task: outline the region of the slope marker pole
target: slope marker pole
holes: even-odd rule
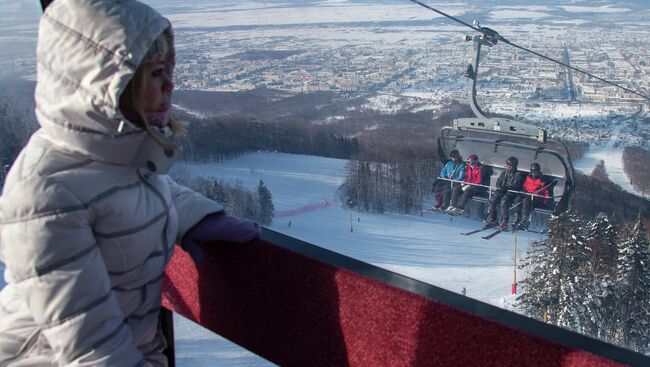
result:
[[[512,295],[517,294],[517,273],[516,275],[517,267],[517,230],[513,231],[514,245],[514,261],[513,276],[512,291]]]

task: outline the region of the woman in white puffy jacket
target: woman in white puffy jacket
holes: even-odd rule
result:
[[[258,236],[259,224],[227,216],[220,205],[172,181],[166,174],[180,152],[173,139],[183,128],[169,117],[174,59],[173,38],[169,21],[144,4],[129,0],[55,0],[43,14],[39,27],[37,58],[36,114],[41,127],[30,139],[9,172],[0,204],[0,260],[6,264],[5,277],[7,284],[0,294],[0,365],[19,366],[130,366],[167,365],[162,353],[165,344],[158,328],[163,272],[177,241],[196,259],[200,261],[200,242],[214,240],[245,242]]]

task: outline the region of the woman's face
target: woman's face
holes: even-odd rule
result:
[[[145,112],[161,112],[167,110],[171,107],[171,93],[174,87],[171,74],[162,56],[158,56],[148,62],[141,63],[144,78],[143,93],[143,107]]]

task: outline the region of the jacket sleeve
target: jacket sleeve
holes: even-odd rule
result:
[[[449,176],[451,169],[451,165],[448,163],[452,161],[447,161],[441,170],[439,175],[438,178],[449,178]]]
[[[504,186],[505,186],[505,182],[506,171],[504,170],[499,176],[496,183],[496,188],[499,189],[505,189]]]
[[[37,190],[23,189],[16,198],[39,192],[39,200],[4,200],[0,222],[2,234],[2,249],[7,268],[7,281],[32,316],[35,323],[54,351],[57,362],[62,365],[89,366],[149,366],[133,342],[130,328],[125,324],[122,309],[112,291],[109,276],[102,255],[91,228],[92,210],[68,191],[55,183],[42,183]]]
[[[178,184],[172,179],[167,177],[172,197],[172,200],[178,216],[178,223],[179,227],[177,240],[181,241],[185,233],[209,214],[220,212],[225,209],[222,205],[184,186]]]
[[[483,172],[485,171],[483,168],[483,166],[480,166],[476,171],[476,177],[473,178],[472,183],[479,184],[483,183]]]
[[[465,169],[465,173],[463,181],[464,183],[467,182],[471,182],[472,176],[471,171],[472,169],[470,165],[467,165]]]
[[[523,191],[531,193],[534,193],[535,190],[534,185],[532,185],[531,179],[528,177],[526,177],[524,181],[523,190]]]
[[[543,188],[540,193],[540,195],[546,196],[543,199],[544,203],[547,203],[550,198],[551,194],[549,188],[549,186],[550,182],[548,182],[545,180],[540,181],[542,182]]]
[[[518,172],[514,181],[515,185],[513,188],[513,190],[521,191],[523,187],[525,179],[526,179],[527,175],[527,174],[520,172]]]
[[[462,181],[464,178],[466,174],[466,165],[462,163],[461,163],[459,167],[458,166],[456,172],[454,180]]]

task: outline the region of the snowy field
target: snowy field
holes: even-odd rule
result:
[[[375,265],[399,272],[413,278],[457,292],[466,287],[467,295],[501,307],[509,294],[513,275],[513,239],[511,234],[502,234],[488,241],[481,239],[479,235],[467,236],[459,234],[481,227],[483,223],[469,219],[438,214],[413,215],[389,214],[378,215],[348,210],[343,204],[319,208],[292,216],[276,217],[270,228],[277,231]],[[185,177],[214,177],[229,180],[237,180],[253,190],[262,179],[272,193],[276,211],[286,211],[324,202],[338,202],[337,189],[344,181],[346,160],[279,153],[257,153],[221,163],[195,165],[191,164],[177,164],[172,172],[181,174]],[[532,233],[518,233],[519,250],[525,250],[529,241],[539,236]]]
[[[269,228],[294,237],[455,292],[465,288],[468,296],[504,308],[513,309],[514,297],[510,294],[513,277],[513,235],[509,233],[499,235],[489,241],[481,239],[479,234],[465,236],[460,233],[481,227],[481,222],[442,214],[429,214],[424,216],[391,214],[377,215],[348,210],[342,205],[324,206],[298,215],[277,217]],[[175,165],[175,172],[187,177],[192,176],[211,177],[239,181],[249,188],[255,188],[261,178],[272,192],[276,210],[285,212],[324,202],[328,203],[337,202],[337,188],[344,180],[346,161],[321,157],[275,153],[257,153],[221,163],[196,165],[182,164]],[[190,366],[208,366],[218,362],[224,365],[237,366],[268,365],[266,361],[238,348],[225,340],[202,330],[188,321],[177,318],[177,357],[180,364]],[[600,159],[604,159],[611,179],[627,190],[633,192],[622,169],[622,150],[612,148],[621,128],[612,130],[610,142],[603,147],[592,147],[583,158],[574,163],[577,170],[589,173]],[[517,262],[524,255],[530,242],[539,236],[532,233],[517,233]],[[517,280],[526,275],[518,271]]]

